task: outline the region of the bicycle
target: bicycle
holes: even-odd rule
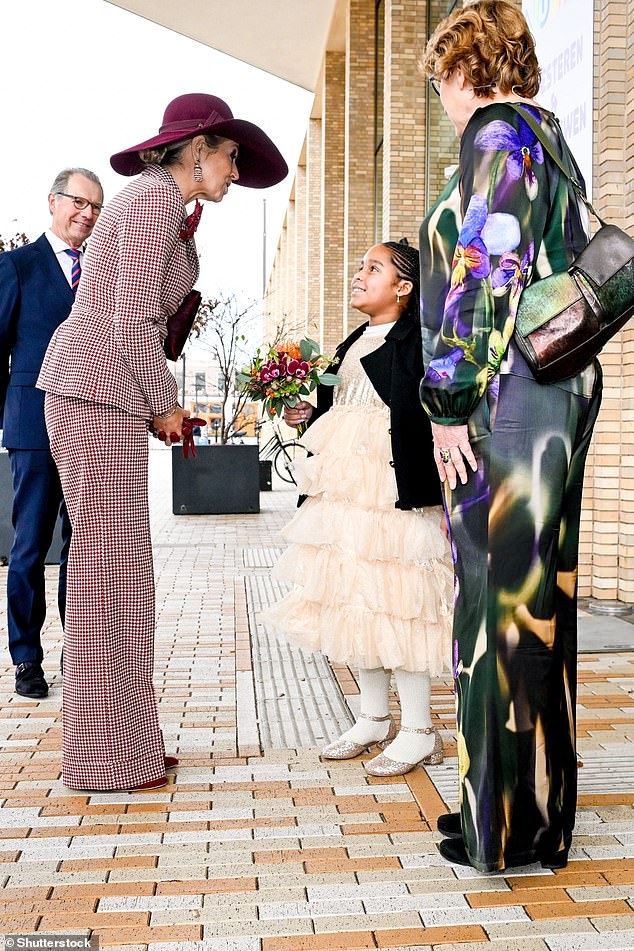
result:
[[[259,460],[272,460],[274,469],[278,476],[285,482],[296,484],[293,472],[295,461],[308,455],[308,451],[302,443],[295,439],[283,440],[280,435],[277,427],[273,426],[273,434],[259,451]],[[258,435],[264,423],[260,421],[256,426],[256,431]]]

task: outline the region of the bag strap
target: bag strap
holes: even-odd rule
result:
[[[549,155],[564,175],[571,183],[576,193],[591,213],[598,219],[603,227],[607,223],[602,219],[588,199],[584,188],[577,178],[570,173],[552,147],[539,124],[530,112],[513,103],[507,103],[526,122]],[[564,152],[567,158],[571,159],[571,154],[563,135],[557,119],[553,116],[561,134],[561,140]]]

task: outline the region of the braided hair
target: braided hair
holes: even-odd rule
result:
[[[417,249],[411,246],[406,238],[402,238],[399,242],[388,241],[381,244],[391,252],[391,261],[396,268],[399,279],[406,280],[412,283],[413,287],[408,299],[403,314],[418,320],[420,309],[420,276],[419,253]]]

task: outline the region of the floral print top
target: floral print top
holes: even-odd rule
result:
[[[587,214],[568,181],[547,154],[522,116],[506,103],[492,103],[474,112],[461,138],[459,167],[422,224],[420,234],[423,350],[426,373],[421,385],[421,399],[432,420],[446,424],[465,424],[498,370],[516,372],[530,377],[530,371],[511,341],[520,294],[528,282],[565,269],[588,242]],[[540,124],[558,154],[562,154],[561,133],[551,113],[523,105]],[[574,159],[572,172],[583,182]]]

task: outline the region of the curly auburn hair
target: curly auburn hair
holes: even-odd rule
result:
[[[476,0],[463,9],[456,10],[440,23],[431,37],[419,62],[419,67],[425,75],[446,78],[459,66],[477,97],[489,98],[494,86],[506,95],[514,90],[525,98],[532,98],[539,89],[541,73],[536,57],[534,40],[522,12],[510,0]]]

